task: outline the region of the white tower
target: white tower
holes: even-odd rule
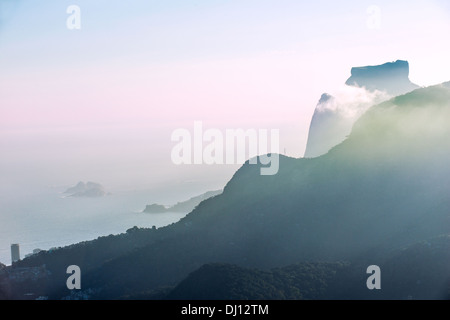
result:
[[[11,259],[12,263],[16,262],[20,260],[20,251],[19,244],[11,244]]]

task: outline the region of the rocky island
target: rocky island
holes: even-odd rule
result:
[[[160,213],[168,211],[167,207],[163,205],[157,204],[150,204],[152,205],[147,205],[143,212],[148,213]]]
[[[186,212],[186,213],[190,212],[202,201],[222,193],[222,190],[217,190],[213,191],[209,191],[205,193],[182,202],[178,202],[177,204],[171,206],[167,206],[156,204],[147,205],[143,212],[146,213],[152,213],[175,212]]]
[[[68,188],[64,193],[67,194],[72,197],[101,197],[107,195],[107,193],[102,185],[98,183],[93,182],[89,182],[85,183],[80,181],[76,186]]]

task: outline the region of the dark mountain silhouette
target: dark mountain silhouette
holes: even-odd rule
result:
[[[193,272],[167,295],[164,299],[177,300],[272,300],[280,300],[291,299],[295,300],[308,299],[334,299],[337,290],[342,290],[339,281],[342,274],[347,273],[350,267],[344,263],[306,263],[268,270],[251,269],[227,264],[207,264]]]
[[[381,102],[386,97],[390,97],[406,93],[419,88],[409,80],[409,65],[407,61],[397,60],[397,61],[375,66],[355,67],[351,68],[351,77],[344,83],[349,86],[367,89],[367,94],[363,96],[358,100],[357,98],[351,101],[337,101],[336,98],[328,94],[323,94],[318,103],[312,118],[309,131],[307,144],[304,156],[308,158],[319,156],[326,153],[333,147],[343,141],[350,132],[352,126],[359,116],[373,103]],[[381,91],[386,93],[385,96],[374,92]],[[348,109],[351,107],[347,104],[352,104],[350,115]]]
[[[234,175],[221,194],[202,202],[189,214],[177,223],[155,230],[129,229],[127,233],[44,253],[19,261],[13,268],[40,266],[44,264],[49,274],[46,286],[37,286],[32,289],[53,298],[60,298],[70,294],[65,287],[67,265],[76,264],[83,270],[83,285],[92,298],[104,299],[117,298],[154,290],[162,286],[174,286],[203,265],[216,262],[266,270],[304,262],[320,262],[349,261],[354,268],[356,283],[364,288],[361,298],[380,298],[383,294],[365,289],[366,270],[367,264],[376,264],[387,270],[386,276],[398,286],[395,292],[383,297],[402,297],[413,288],[401,278],[409,279],[428,270],[437,274],[428,276],[442,278],[442,282],[431,281],[422,298],[439,297],[448,278],[445,264],[423,246],[418,247],[417,255],[393,256],[393,252],[436,237],[450,234],[450,201],[448,194],[450,183],[450,82],[440,85],[419,89],[372,107],[356,122],[351,133],[347,139],[324,155],[313,159],[295,159],[281,156],[278,174],[271,176],[260,176],[260,165],[245,163]],[[401,274],[395,273],[397,261],[418,263],[423,257],[422,270],[404,267]],[[350,293],[362,290],[349,288]],[[344,292],[341,297],[352,296]]]
[[[450,234],[441,236],[421,241],[407,247],[396,250],[388,256],[380,266],[382,273],[382,296],[391,299],[447,299],[450,292]],[[362,292],[360,296],[364,297]]]
[[[178,202],[177,204],[171,206],[167,206],[156,204],[147,205],[143,212],[148,213],[152,213],[175,212],[185,212],[187,213],[191,211],[202,201],[217,195],[223,191],[221,190],[216,190],[214,191],[209,191],[198,196],[193,197],[187,200],[182,202]]]
[[[189,276],[163,296],[164,299],[177,300],[256,300],[261,299],[266,300],[275,299],[279,300],[290,299],[300,300],[323,299],[394,299],[398,300],[417,299],[446,299],[450,289],[450,236],[442,236],[412,244],[407,247],[391,251],[380,264],[381,272],[382,291],[369,291],[364,285],[368,276],[364,271],[371,263],[370,256],[356,264],[341,262],[328,263],[322,262],[306,262],[268,270],[241,267],[236,265],[224,264],[206,264],[188,275]],[[140,298],[153,299],[152,295],[141,295]]]

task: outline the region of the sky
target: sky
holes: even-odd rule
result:
[[[303,157],[310,121],[321,93],[338,91],[350,75],[351,67],[379,64],[400,59],[409,61],[411,81],[423,87],[450,80],[449,52],[450,6],[447,1],[339,1],[255,0],[150,1],[60,0],[36,1],[0,0],[0,189],[50,185],[68,185],[87,180],[99,182],[110,188],[148,188],[160,185],[184,184],[203,191],[223,187],[240,165],[175,165],[171,160],[171,133],[178,128],[193,130],[194,121],[201,121],[204,127],[222,130],[237,128],[250,129],[278,129],[280,134],[280,151],[292,157]],[[69,29],[67,8],[73,4],[80,8],[80,29]]]

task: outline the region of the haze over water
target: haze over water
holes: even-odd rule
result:
[[[150,190],[142,191],[125,191],[112,194],[104,197],[88,198],[68,197],[62,193],[65,188],[57,187],[47,187],[34,194],[24,194],[0,198],[0,205],[2,212],[0,226],[0,262],[9,265],[11,261],[10,244],[19,242],[21,258],[23,258],[37,248],[47,250],[53,247],[60,247],[84,241],[96,239],[97,237],[123,233],[128,229],[135,226],[149,228],[153,226],[161,227],[177,221],[187,214],[167,212],[159,214],[141,213],[146,205],[152,203],[173,204],[179,201],[185,200],[194,194],[188,191],[182,192],[185,196],[176,200],[174,195],[160,194]]]

